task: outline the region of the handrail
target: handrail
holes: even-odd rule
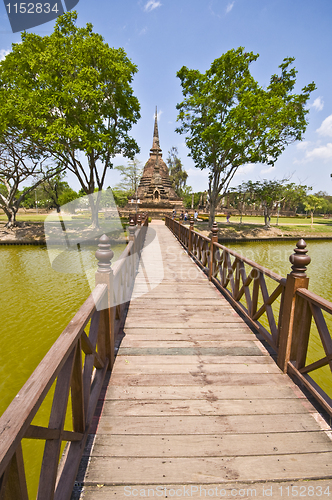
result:
[[[0,497],[9,500],[29,500],[21,441],[25,438],[44,440],[45,445],[38,488],[37,500],[69,500],[94,413],[107,371],[111,371],[114,361],[114,344],[125,315],[127,304],[130,299],[139,259],[139,255],[143,247],[148,217],[145,213],[142,220],[139,216],[137,231],[131,220],[129,231],[129,243],[112,269],[110,262],[113,256],[109,238],[105,235],[100,238],[96,256],[99,262],[96,274],[96,287],[64,330],[1,417],[0,422],[1,447],[0,452]],[[54,383],[55,387],[51,412],[48,427],[31,425],[34,418]],[[72,431],[64,428],[70,393],[71,391]],[[63,442],[67,443],[59,464],[61,446]]]
[[[307,290],[309,280],[305,273],[306,267],[310,262],[304,241],[299,239],[294,254],[289,258],[293,265],[291,272],[286,279],[219,243],[217,235],[218,228],[215,222],[211,230],[211,237],[207,237],[194,230],[194,220],[189,221],[191,226],[187,227],[166,215],[165,223],[212,282],[230,302],[234,308],[244,315],[249,324],[267,341],[277,354],[277,363],[282,370],[291,374],[310,391],[328,413],[332,416],[332,399],[314,380],[309,374],[320,367],[329,366],[332,374],[332,336],[322,311],[332,316],[332,303]],[[316,327],[318,333],[322,354],[315,362],[307,361],[309,341]],[[271,279],[267,285],[266,278]],[[277,283],[276,287],[272,286],[273,282]],[[263,316],[265,321],[259,321]]]

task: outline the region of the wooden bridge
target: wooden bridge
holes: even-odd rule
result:
[[[211,239],[205,237],[190,228],[166,217],[166,225],[157,220],[151,224],[143,249],[147,221],[146,217],[138,229],[132,225],[126,257],[110,268],[111,253],[106,237],[102,240],[96,255],[99,260],[94,301],[88,300],[57,342],[57,348],[42,363],[0,420],[0,433],[2,441],[0,499],[27,499],[24,464],[21,449],[21,439],[32,437],[46,441],[38,496],[38,500],[69,499],[99,500],[133,497],[193,497],[240,498],[327,497],[332,494],[332,432],[324,416],[332,414],[332,403],[326,392],[316,384],[309,374],[319,367],[332,365],[332,341],[324,315],[332,313],[332,304],[308,291],[304,267],[309,263],[304,242],[298,242],[292,261],[294,269],[285,279],[217,243],[217,227],[213,227]],[[34,427],[30,422],[54,380],[58,380],[48,428]],[[317,329],[322,345],[322,356],[313,362],[307,361],[307,349],[313,329]],[[73,430],[64,430],[64,419],[70,387],[72,394]],[[68,442],[59,464],[60,446],[62,441]],[[291,380],[289,373],[305,389],[305,393]],[[49,378],[39,380],[47,365]],[[89,335],[83,332],[92,316]],[[127,313],[126,304],[132,294],[132,299]],[[135,286],[130,288],[137,270]],[[97,305],[104,300],[103,308]]]

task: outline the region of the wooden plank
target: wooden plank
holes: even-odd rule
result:
[[[98,431],[101,435],[112,434],[168,435],[201,434],[204,429],[204,435],[210,435],[234,433],[241,434],[259,434],[263,432],[273,433],[276,432],[295,432],[320,431],[321,428],[310,413],[299,413],[301,414],[257,415],[202,416],[151,416],[147,417],[129,416],[124,419],[122,416],[115,416],[110,420],[102,418],[99,423]]]
[[[246,345],[242,345],[244,342],[239,343],[240,345],[224,345],[221,347],[205,347],[197,346],[192,347],[168,346],[165,343],[159,347],[151,347],[147,341],[146,346],[136,347],[122,347],[121,350],[122,355],[149,355],[153,356],[172,355],[176,356],[185,355],[193,356],[191,355],[218,356],[230,355],[234,356],[238,355],[242,356],[244,355],[248,356],[251,355],[258,356],[261,352],[259,348],[254,345],[250,346]]]
[[[244,377],[246,385],[274,385],[281,386],[286,385],[290,386],[292,384],[289,378],[282,374],[247,374],[245,377],[241,374],[206,374],[202,373],[201,375],[179,374],[170,374],[166,379],[164,374],[144,375],[120,375],[115,374],[111,377],[110,386],[157,386],[186,386],[190,385],[207,386],[214,384],[219,385],[240,385],[244,383]]]
[[[166,329],[153,334],[147,329],[141,328],[143,329],[136,329],[134,333],[125,329],[125,335],[135,336],[135,341],[146,340],[165,341],[178,339],[187,341],[192,340],[193,337],[191,328],[181,332],[170,329]],[[195,333],[195,342],[210,341],[217,341],[219,342],[227,340],[236,340],[240,341],[247,340],[249,341],[258,338],[252,332],[243,330],[243,331],[232,328],[228,330],[220,330],[220,332],[216,332],[211,329],[201,333]]]
[[[323,498],[328,498],[328,491],[331,496],[331,480],[325,480],[295,481],[290,482],[245,482],[228,482],[221,485],[218,483],[209,483],[208,487],[205,487],[199,483],[190,485],[169,484],[164,482],[160,485],[153,484],[145,485],[139,485],[121,486],[102,484],[86,485],[83,489],[83,496],[84,500],[115,500],[127,498],[131,496],[144,497],[155,497],[170,498],[189,497],[195,499],[199,499],[212,497],[219,498],[239,498],[261,500],[265,500],[268,498],[278,499],[287,498],[292,498],[292,493],[296,496],[303,496],[307,497],[308,492],[320,495],[321,493]]]
[[[104,484],[146,484],[150,483],[161,484],[172,482],[180,484],[208,484],[212,482],[225,482],[238,480],[245,481],[288,480],[321,478],[323,476],[330,477],[332,473],[332,452],[312,453],[310,461],[307,454],[271,455],[244,457],[240,456],[236,457],[176,458],[117,458],[105,457],[101,460],[92,456],[86,476],[86,482],[96,482]]]
[[[297,394],[292,387],[284,386],[276,388],[271,386],[218,386],[214,385],[209,387],[192,386],[170,387],[166,386],[162,387],[156,386],[145,387],[137,386],[132,386],[124,388],[123,386],[109,386],[105,398],[107,400],[123,400],[128,399],[137,400],[153,400],[168,399],[175,400],[190,399],[214,401],[222,399],[248,399],[252,400],[261,399],[288,399],[301,398],[305,399],[305,396],[299,390]]]
[[[286,414],[305,413],[309,412],[307,406],[303,405],[301,400],[291,399],[285,401],[281,399],[273,400],[237,400],[233,399],[231,400],[180,400],[162,400],[158,401],[144,400],[130,400],[106,401],[104,405],[103,412],[104,417],[111,419],[116,416],[156,416],[163,415],[167,416],[176,415],[192,416],[207,415],[246,415],[261,414],[265,415],[276,414]],[[313,406],[310,411],[315,411]]]
[[[154,310],[169,310],[170,307],[175,307],[179,306],[186,307],[197,307],[197,301],[195,301],[190,297],[175,297],[169,292],[166,297],[161,296],[159,291],[159,295],[147,297],[144,296],[131,301],[129,310],[132,311],[146,307],[153,307]],[[226,299],[214,295],[204,296],[199,296],[199,292],[197,292],[197,299],[199,298],[200,302],[200,307],[230,307]]]
[[[160,333],[190,333],[191,331],[195,333],[195,335],[210,334],[221,335],[224,333],[251,333],[251,338],[255,338],[255,334],[242,321],[242,324],[237,323],[233,322],[223,322],[222,325],[217,326],[213,324],[206,323],[202,328],[197,327],[193,328],[189,328],[184,324],[178,328],[172,326],[162,325],[158,327],[149,327],[142,324],[138,324],[135,326],[128,326],[127,323],[124,327],[124,331],[128,334],[133,334],[145,332],[152,335]]]
[[[243,374],[254,373],[280,373],[280,369],[274,364],[269,363],[265,364],[225,364],[213,364],[203,365],[198,363],[194,364],[187,364],[183,365],[176,363],[166,365],[158,363],[156,357],[156,363],[147,365],[127,362],[117,364],[113,371],[113,374],[164,374],[167,376],[170,374],[183,373],[198,374],[203,372],[208,374],[217,373],[239,373]]]
[[[250,356],[240,355],[236,356],[226,355],[222,356],[204,355],[198,355],[196,354],[191,356],[187,355],[183,356],[179,355],[176,358],[176,362],[181,365],[186,364],[191,364],[196,363],[204,365],[209,364],[265,364],[275,364],[271,357],[268,355],[263,355],[260,352],[260,355],[254,356]],[[127,364],[128,362],[136,364],[156,364],[160,365],[161,361],[163,365],[168,364],[174,364],[174,355],[163,355],[162,360],[157,357],[148,355],[136,356],[132,356],[129,354],[123,356],[121,348],[116,359],[116,363],[115,367],[124,363]]]
[[[202,434],[197,435],[165,436],[114,435],[110,436],[96,436],[91,456],[98,457],[206,457],[272,455],[295,454],[303,452],[304,446],[307,453],[327,452],[331,450],[331,442],[326,434],[319,432],[293,433],[251,434],[206,435]]]
[[[251,350],[257,348],[251,341],[241,340],[230,340],[222,342],[218,340],[204,341],[197,342],[196,338],[192,336],[191,340],[183,340],[179,337],[174,340],[154,340],[152,336],[146,340],[137,339],[129,336],[125,336],[121,344],[121,350],[125,348],[134,348],[139,347],[143,348],[147,347],[152,348],[166,348],[177,347],[182,348],[195,346],[201,348],[212,347],[218,349],[241,348]]]

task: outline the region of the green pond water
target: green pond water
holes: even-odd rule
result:
[[[1,335],[0,364],[0,415],[4,411],[65,327],[91,292],[93,286],[96,263],[94,256],[95,248],[81,253],[80,262],[84,264],[85,273],[81,271],[74,256],[64,254],[60,249],[54,249],[50,254],[45,247],[23,246],[0,246],[0,293]],[[286,241],[282,242],[260,242],[236,244],[228,244],[229,247],[244,254],[251,259],[283,276],[290,272],[289,256],[292,252],[296,242]],[[332,302],[332,261],[331,256],[332,242],[316,242],[308,242],[308,249],[312,260],[307,273],[310,278],[309,289]],[[32,440],[24,440],[23,452],[28,465],[27,474],[29,490],[31,498],[35,497],[42,454],[43,444]],[[47,425],[51,398],[49,397],[34,422],[41,425]],[[331,373],[323,371],[318,380],[331,395]],[[115,253],[113,263],[123,250],[124,245],[111,247]],[[311,356],[315,357],[315,351],[321,350],[319,343],[311,342]],[[66,426],[70,428],[70,415],[68,415]]]

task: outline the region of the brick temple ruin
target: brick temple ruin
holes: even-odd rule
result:
[[[139,209],[151,211],[166,211],[183,209],[183,204],[181,199],[176,194],[171,181],[166,163],[162,160],[162,151],[160,147],[159,138],[157,116],[157,109],[156,107],[152,147],[150,151],[150,157],[144,167],[143,174],[140,181],[138,189],[137,196],[140,201],[139,205]]]

